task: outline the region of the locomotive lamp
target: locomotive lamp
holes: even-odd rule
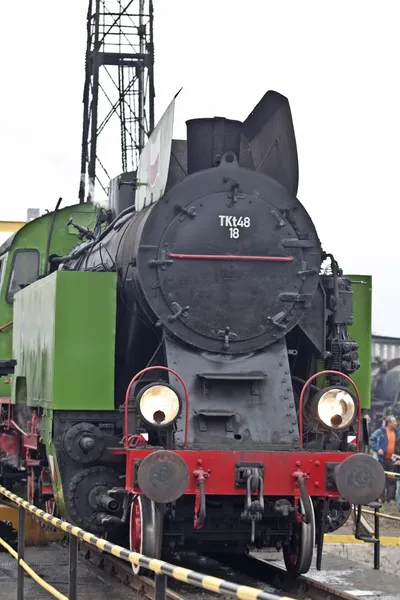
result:
[[[149,425],[153,427],[160,428],[170,426],[176,419],[180,413],[182,404],[180,398],[174,389],[167,384],[151,384],[142,389],[137,400],[137,404],[141,418]]]
[[[314,400],[316,408],[316,412],[319,419],[324,425],[336,430],[341,430],[350,426],[354,420],[356,413],[356,403],[352,395],[346,388],[341,388],[336,386],[331,388],[326,388],[317,394]]]

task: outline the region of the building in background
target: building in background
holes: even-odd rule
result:
[[[384,336],[372,335],[371,362],[374,363],[377,358],[381,360],[390,360],[400,358],[400,338],[390,337]]]
[[[40,217],[40,209],[38,208],[28,208],[27,211],[27,221],[30,221],[39,217]]]
[[[40,217],[40,208],[27,208],[27,214],[26,221],[4,221],[0,220],[0,245],[4,242],[14,233],[23,227],[27,221],[30,221],[36,218]]]
[[[389,414],[393,414],[400,420],[400,338],[384,336],[372,335],[371,357],[372,371],[371,408],[370,414],[371,420],[370,424],[371,432],[382,425],[382,421],[385,415]]]

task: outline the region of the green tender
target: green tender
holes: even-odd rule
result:
[[[353,299],[353,325],[349,327],[349,334],[356,340],[359,345],[359,358],[361,366],[351,377],[354,382],[357,386],[360,393],[361,401],[361,405],[363,409],[370,409],[371,405],[371,354],[372,334],[371,330],[372,312],[372,277],[368,275],[345,275],[352,281]]]
[[[13,402],[57,410],[114,410],[114,371],[116,312],[116,273],[110,272],[105,273],[57,271],[45,278],[37,281],[16,294],[14,300],[13,353],[17,363],[13,384]]]

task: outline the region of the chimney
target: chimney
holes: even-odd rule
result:
[[[242,123],[236,120],[231,120],[220,117],[204,118],[188,120],[186,123],[187,127],[187,158],[188,174],[198,171],[218,166],[221,161],[222,155],[229,151],[233,152],[239,161],[241,131]]]

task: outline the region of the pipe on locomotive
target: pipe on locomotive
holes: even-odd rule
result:
[[[359,391],[356,385],[350,377],[338,371],[332,370],[323,370],[311,376],[305,383],[303,387],[300,395],[299,404],[299,444],[301,449],[303,449],[303,404],[305,392],[311,382],[316,378],[322,375],[338,375],[342,377],[350,383],[353,387],[355,391],[358,405],[357,409],[358,421],[356,437],[356,448],[359,452],[361,422],[362,416],[361,401]]]
[[[158,370],[166,371],[174,375],[180,382],[184,390],[185,400],[185,421],[184,442],[183,447],[187,449],[188,443],[189,415],[189,396],[187,386],[181,377],[171,368],[163,366],[150,366],[152,367],[147,367],[137,373],[131,380],[127,388],[125,399],[124,413],[125,429],[125,449],[129,449],[129,430],[128,432],[129,424],[129,396],[133,385],[139,378],[142,375],[149,371]]]

